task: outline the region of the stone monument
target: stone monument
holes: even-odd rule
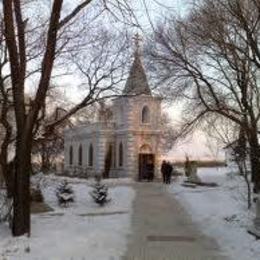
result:
[[[193,182],[196,183],[201,182],[201,181],[197,174],[197,163],[196,161],[192,161],[189,163],[188,172],[189,170],[188,175],[188,180],[189,182]]]

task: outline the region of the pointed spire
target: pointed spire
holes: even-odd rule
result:
[[[134,56],[134,61],[131,67],[129,75],[124,89],[123,94],[132,95],[138,95],[142,94],[151,95],[151,91],[149,87],[146,74],[141,61],[140,52],[140,43],[142,40],[138,33],[134,36],[135,47]]]
[[[140,37],[139,33],[136,33],[133,38],[135,45],[135,54],[139,54],[140,56],[140,43],[142,40],[141,35]]]

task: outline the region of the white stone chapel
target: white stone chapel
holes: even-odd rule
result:
[[[109,120],[102,120],[101,116],[97,122],[65,131],[65,171],[71,175],[78,175],[87,177],[97,175],[101,175],[104,177],[131,177],[137,180],[146,179],[145,169],[147,164],[153,164],[153,173],[155,178],[160,176],[160,161],[161,131],[160,127],[161,107],[161,98],[153,96],[149,87],[146,74],[142,64],[138,48],[134,54],[134,60],[124,89],[122,95],[114,100],[111,110],[113,117]]]

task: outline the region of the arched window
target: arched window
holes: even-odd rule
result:
[[[91,143],[89,146],[89,150],[88,153],[89,151],[88,156],[88,166],[92,167],[93,165],[93,146]]]
[[[150,121],[150,112],[148,106],[144,106],[142,110],[142,123],[149,123]]]
[[[81,167],[82,163],[82,145],[80,144],[78,151],[78,165],[80,165]]]
[[[119,166],[122,167],[123,165],[123,146],[122,141],[119,146]]]
[[[70,146],[69,151],[69,162],[71,166],[73,163],[73,148],[74,147]]]

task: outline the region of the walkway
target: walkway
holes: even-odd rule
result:
[[[191,221],[191,219],[177,201],[163,189],[167,188],[159,183],[138,183],[134,185],[136,192],[136,198],[134,204],[134,210],[132,218],[132,222],[133,232],[129,239],[128,249],[124,260],[223,260],[227,258],[222,256],[214,240],[204,236]]]

